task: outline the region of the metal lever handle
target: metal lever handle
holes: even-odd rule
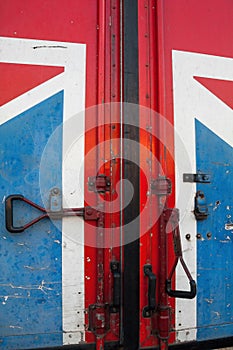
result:
[[[166,281],[166,292],[169,296],[177,298],[192,299],[196,296],[197,289],[196,286],[196,282],[192,278],[191,274],[183,258],[182,253],[182,249],[180,236],[179,221],[179,213],[178,209],[170,209],[166,208],[165,214],[166,222],[170,219],[172,228],[175,260],[169,275]],[[174,290],[171,288],[172,282],[171,282],[177,265],[179,261],[180,261],[185,273],[188,278],[190,286],[190,291]]]
[[[166,291],[169,296],[177,298],[192,299],[196,296],[197,291],[196,284],[195,280],[192,279],[192,277],[182,256],[177,256],[174,264],[171,271],[169,276],[167,280],[166,281]],[[174,273],[179,260],[189,280],[190,287],[190,291],[175,290],[171,289],[171,284],[172,284],[171,280]]]
[[[148,305],[143,308],[143,317],[150,317],[153,312],[156,308],[156,277],[154,273],[152,271],[152,267],[150,264],[146,264],[145,266],[144,264],[144,273],[148,278]]]
[[[111,306],[111,312],[116,313],[114,312],[118,312],[120,306],[121,288],[121,282],[120,265],[118,261],[112,261],[110,264],[111,271],[113,275],[113,302]]]
[[[190,280],[189,282],[190,286],[190,291],[175,290],[171,289],[171,279],[167,279],[166,282],[166,291],[167,293],[170,297],[188,299],[193,299],[196,295],[196,283],[194,280]]]
[[[22,195],[18,194],[14,194],[7,197],[5,201],[5,212],[6,228],[9,232],[14,233],[20,233],[27,229],[36,223],[45,218],[49,217],[54,220],[59,219],[65,216],[81,216],[87,221],[95,221],[99,219],[99,211],[96,209],[91,207],[77,208],[70,208],[64,209],[57,211],[47,210],[44,208],[29,200]],[[24,225],[25,226],[17,226],[19,227],[14,226],[13,213],[13,202],[17,200],[24,202],[33,207],[42,213],[42,214],[37,217]]]
[[[23,232],[23,231],[37,222],[48,216],[45,209],[32,202],[27,199],[22,195],[18,194],[14,194],[7,197],[5,201],[5,213],[6,227],[9,232],[14,233],[18,233]],[[40,211],[44,213],[43,214],[23,226],[21,226],[15,227],[13,221],[13,202],[17,200],[25,202],[30,205],[34,207]]]

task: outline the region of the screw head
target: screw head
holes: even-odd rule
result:
[[[186,237],[187,240],[190,240],[191,238],[191,234],[189,233],[187,233],[185,237]]]

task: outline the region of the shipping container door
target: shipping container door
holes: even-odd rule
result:
[[[173,247],[169,225],[167,227],[168,255],[164,266],[162,262],[164,255],[161,256],[161,225],[148,231],[141,224],[142,234],[146,232],[145,236],[141,237],[140,256],[140,277],[141,347],[156,344],[156,337],[160,338],[170,329],[169,343],[229,337],[232,335],[232,275],[231,271],[232,255],[232,209],[231,198],[232,186],[230,178],[232,170],[232,89],[233,85],[232,66],[233,49],[231,37],[233,13],[232,1],[176,1],[139,1],[139,71],[142,77],[139,81],[140,103],[158,113],[150,112],[142,114],[141,127],[151,129],[152,136],[147,135],[147,144],[157,156],[162,170],[157,173],[149,164],[147,156],[142,157],[147,165],[148,177],[154,180],[162,176],[171,180],[172,193],[166,195],[168,207],[179,209],[179,224],[183,258],[197,286],[197,297],[189,300],[176,293],[167,299],[167,307],[171,312],[162,313],[160,303],[163,292],[160,287],[164,282],[161,267],[166,269],[167,277],[171,270],[175,252],[179,256],[178,239]],[[189,277],[180,264],[175,269],[173,290],[190,291]],[[151,208],[161,207],[154,197],[161,199],[161,188],[154,186],[154,194],[145,184],[141,189],[141,206],[148,202],[149,195]],[[153,286],[153,274],[157,279],[157,304],[149,310],[147,317],[143,313],[144,307],[149,305],[152,299],[148,299]],[[153,221],[157,209],[151,209],[153,214],[148,213],[148,220]],[[145,273],[145,267],[152,269]],[[155,135],[158,140],[151,141]],[[160,315],[165,316],[162,321]]]
[[[100,103],[119,101],[119,2],[92,1],[87,4],[82,1],[11,1],[1,2],[0,27],[0,73],[1,79],[0,115],[1,157],[0,177],[1,187],[0,258],[2,269],[0,280],[0,341],[3,349],[22,349],[92,343],[91,348],[101,349],[106,334],[109,342],[119,340],[120,280],[121,259],[119,247],[119,235],[115,234],[119,226],[119,201],[112,212],[110,206],[120,174],[119,139],[120,132],[118,107],[94,107]],[[105,242],[103,229],[105,225],[111,228],[110,238]],[[105,216],[104,206],[109,206]],[[105,146],[97,146],[106,142]]]

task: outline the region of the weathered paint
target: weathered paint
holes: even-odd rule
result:
[[[60,92],[20,114],[0,127],[1,139],[1,196],[2,200],[1,205],[1,265],[4,266],[0,277],[1,313],[1,345],[6,349],[16,348],[20,349],[37,346],[50,346],[62,344],[62,278],[61,263],[62,251],[61,221],[56,229],[48,219],[35,226],[27,232],[15,235],[6,231],[4,216],[4,197],[13,193],[23,193],[25,197],[29,198],[40,205],[44,205],[39,188],[39,169],[41,156],[48,140],[55,129],[62,122],[63,98],[63,92]],[[50,181],[47,181],[47,194],[54,185],[61,188],[61,143],[54,139],[52,150],[54,155],[51,161],[54,170],[50,174]],[[16,206],[15,211],[15,225],[19,225],[35,215],[34,211],[25,206]],[[49,116],[52,110],[55,115],[52,121]]]
[[[201,184],[197,184],[197,190],[201,190],[205,193],[209,214],[208,219],[197,223],[197,231],[201,236],[197,243],[197,279],[199,288],[197,306],[197,325],[198,327],[197,338],[201,340],[231,336],[233,329],[233,318],[232,314],[233,302],[233,293],[232,288],[233,280],[232,271],[233,249],[233,241],[232,230],[226,230],[225,225],[232,222],[232,177],[233,166],[232,162],[233,156],[233,151],[231,146],[225,142],[208,128],[198,121],[196,121],[197,153],[197,169],[200,171],[206,171],[211,174],[211,183],[207,185]]]
[[[83,206],[83,197],[77,197],[74,192],[80,193],[82,175],[80,167],[81,160],[84,155],[84,139],[79,137],[78,143],[79,151],[75,158],[70,150],[71,132],[76,129],[80,135],[84,135],[83,113],[77,113],[84,110],[85,86],[85,45],[46,41],[7,38],[3,37],[1,41],[2,52],[1,61],[8,64],[8,69],[17,67],[21,68],[20,64],[27,65],[29,91],[25,91],[25,83],[23,88],[17,80],[18,88],[11,96],[15,98],[2,106],[0,111],[2,138],[2,177],[9,180],[2,188],[2,223],[3,236],[8,238],[9,234],[4,227],[4,199],[7,195],[17,193],[22,194],[29,199],[42,206],[49,207],[49,193],[52,188],[57,187],[63,192],[63,201],[66,205]],[[29,237],[33,239],[28,249],[33,252],[32,262],[28,261],[22,263],[28,274],[33,274],[34,278],[40,279],[36,271],[48,270],[49,274],[55,274],[57,279],[54,291],[56,297],[54,302],[60,304],[51,312],[46,303],[42,312],[40,304],[33,298],[28,297],[27,308],[21,307],[19,301],[17,308],[21,308],[25,315],[17,321],[18,326],[14,330],[14,335],[32,333],[31,338],[15,337],[10,337],[11,333],[6,333],[7,348],[13,346],[20,348],[32,347],[31,341],[40,333],[48,333],[47,325],[43,320],[53,316],[55,329],[50,331],[52,342],[50,343],[48,334],[44,343],[38,342],[37,346],[50,345],[60,345],[64,343],[77,342],[84,339],[84,250],[81,244],[83,240],[83,225],[81,220],[77,220],[74,227],[73,221],[64,219],[62,223],[56,222],[55,226],[47,222],[48,228],[46,229],[46,223],[42,222],[29,230]],[[29,277],[20,283],[20,274],[18,269],[17,280],[10,281],[11,274],[9,270],[2,282],[2,288],[6,284],[30,289]],[[53,238],[53,246],[49,250],[47,240],[40,236],[40,231],[43,227],[52,235],[56,232],[64,231]],[[24,206],[23,212],[16,206],[15,215],[23,216],[25,220],[36,214],[32,209]],[[33,73],[36,66],[47,79],[42,84],[40,79],[30,78],[30,68],[31,64]],[[38,289],[46,292],[46,281],[54,282],[50,275],[38,282]],[[27,314],[37,314],[39,328],[34,327],[33,331],[28,330],[34,322]],[[51,262],[40,267],[39,262],[42,258],[47,259],[55,259],[57,267],[53,268]],[[40,307],[40,311],[31,311],[30,300]],[[75,167],[79,177],[79,183],[72,178]],[[79,241],[72,239],[79,225]],[[51,71],[54,66],[54,77],[46,73],[48,64]],[[67,121],[72,117],[72,127],[70,131],[67,125]],[[56,102],[50,102],[50,96],[58,96]],[[17,241],[18,236],[10,235],[11,242]],[[5,314],[10,320],[13,308]],[[4,247],[7,254],[11,254],[11,247]],[[20,270],[20,266],[12,260],[11,264]],[[59,253],[51,253],[54,248],[59,249]],[[75,265],[77,270],[71,265],[75,260],[79,260]],[[27,248],[23,256],[27,259]],[[34,269],[34,259],[38,260]],[[31,289],[36,289],[36,282]],[[43,74],[43,64],[46,68]],[[38,233],[32,235],[33,230]],[[5,297],[5,290],[1,293]],[[25,326],[23,319],[27,320]],[[7,282],[3,282],[6,276]],[[12,92],[9,87],[8,93]],[[52,325],[53,321],[48,321]]]
[[[180,339],[186,340],[196,336],[196,326],[200,335],[200,327],[207,324],[206,318],[210,320],[208,325],[212,325],[211,316],[207,316],[209,308],[213,307],[210,301],[207,306],[203,299],[213,300],[209,295],[210,290],[215,290],[215,282],[216,278],[212,276],[213,280],[211,283],[211,272],[205,272],[205,264],[211,264],[211,258],[207,259],[206,251],[214,238],[208,239],[207,235],[210,231],[213,237],[217,229],[213,214],[223,207],[221,203],[226,201],[225,210],[230,204],[230,197],[227,202],[227,197],[230,190],[230,183],[227,184],[219,170],[222,164],[227,177],[229,169],[225,166],[231,164],[230,160],[232,156],[230,151],[222,147],[225,143],[231,149],[232,145],[232,131],[233,126],[232,109],[223,101],[225,94],[218,96],[198,82],[199,78],[206,83],[211,80],[217,81],[221,80],[223,85],[233,80],[232,70],[233,60],[229,58],[178,51],[173,51],[173,77],[174,97],[175,135],[176,152],[175,156],[177,173],[176,174],[176,202],[182,213],[181,229],[183,233],[183,243],[184,255],[198,281],[198,291],[197,300],[189,301],[177,300],[176,305],[179,310],[176,323]],[[208,193],[207,206],[211,205],[209,218],[205,221],[197,223],[193,214],[194,206],[194,197],[197,190],[202,190],[204,194]],[[211,184],[182,183],[183,173],[199,173],[210,174]],[[205,339],[220,336],[221,330],[213,333],[211,326],[208,331],[203,331],[206,335]],[[185,288],[185,281],[181,269],[177,277],[178,286]],[[226,213],[221,212],[221,224],[225,232],[225,219]],[[217,192],[216,182],[224,183],[221,189],[221,197]],[[225,280],[223,273],[215,266],[218,275],[221,280]],[[216,257],[218,247],[215,252],[210,253],[213,260],[218,264]],[[219,309],[215,301],[215,311],[225,319]],[[198,247],[196,237],[198,233],[202,233],[202,237],[198,242]],[[186,232],[192,236],[189,240],[185,239]],[[185,311],[192,308],[192,317]],[[225,252],[227,259],[231,260],[231,256]],[[218,145],[218,140],[222,140],[222,146]],[[217,136],[211,142],[211,135]],[[203,269],[200,279],[200,272],[196,269]],[[225,299],[220,297],[219,302]],[[203,237],[203,224],[205,232]],[[222,117],[218,116],[224,116],[224,124]]]

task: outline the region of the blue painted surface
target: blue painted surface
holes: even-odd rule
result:
[[[197,334],[198,340],[204,340],[232,336],[233,332],[233,271],[232,267],[233,263],[233,230],[226,230],[224,225],[233,223],[233,202],[232,198],[233,190],[233,149],[215,134],[202,124],[196,120],[196,137],[197,147],[196,151],[197,165],[197,171],[205,173],[211,174],[211,184],[197,184],[197,190],[203,191],[206,197],[209,213],[208,220],[197,222],[197,232],[202,235],[202,239],[197,240],[197,272],[198,276],[197,281],[198,288],[197,303],[197,322],[198,330]],[[208,231],[212,235],[210,239],[207,238]]]
[[[4,124],[0,126],[0,138],[1,142],[0,157],[0,199],[0,263],[1,267],[0,280],[0,347],[4,349],[23,349],[35,347],[62,345],[62,273],[61,222],[54,226],[52,222],[47,219],[35,225],[23,233],[17,234],[8,233],[5,228],[5,214],[4,197],[13,194],[22,194],[39,205],[44,206],[42,198],[49,198],[50,188],[57,187],[61,188],[62,182],[61,164],[62,160],[62,129],[61,127],[50,145],[51,151],[50,163],[47,169],[46,189],[43,184],[43,194],[41,194],[39,177],[40,163],[44,148],[53,132],[62,122],[63,110],[63,91],[51,97]],[[30,207],[16,203],[15,210],[15,225],[19,225],[32,219],[37,213]]]

